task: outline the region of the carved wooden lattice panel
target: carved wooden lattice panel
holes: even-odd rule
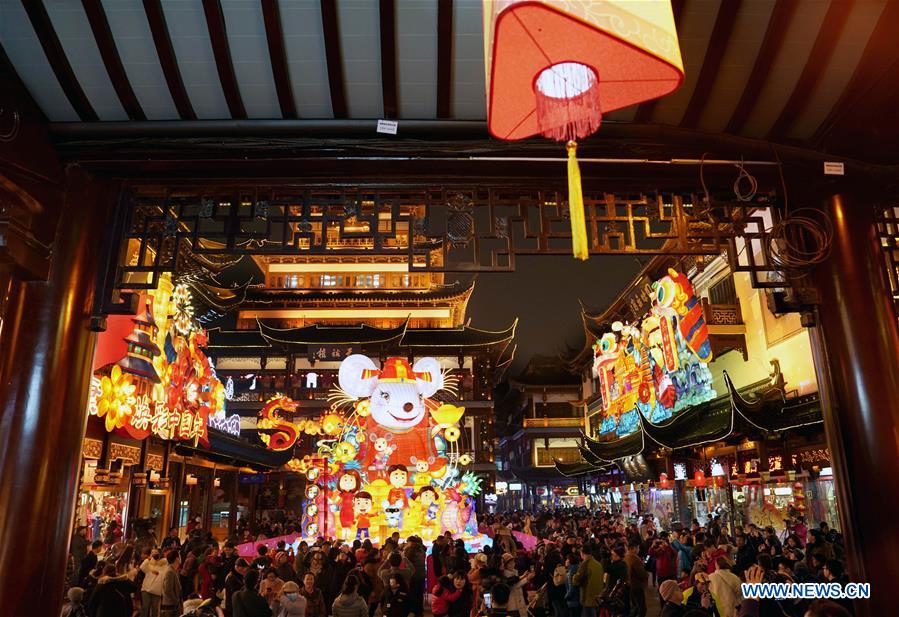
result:
[[[877,228],[883,254],[885,268],[891,291],[897,316],[899,316],[899,206],[886,206],[878,209],[877,222]]]
[[[108,292],[155,287],[163,271],[186,278],[199,271],[222,269],[246,255],[389,255],[405,257],[411,271],[464,272],[499,272],[515,270],[515,255],[571,255],[571,235],[566,191],[558,189],[462,186],[395,188],[254,185],[246,187],[171,186],[134,186],[124,200],[116,222],[123,242],[111,248],[105,284]],[[632,194],[584,193],[584,205],[591,255],[713,255],[728,252],[735,270],[750,272],[757,286],[765,286],[770,269],[755,249],[767,240],[762,211],[768,209],[776,220],[776,210],[769,201],[719,203],[707,208],[693,194],[649,193]],[[116,306],[108,301],[103,312],[112,312]]]

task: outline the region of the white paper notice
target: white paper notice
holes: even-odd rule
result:
[[[379,119],[377,125],[377,132],[382,133],[396,135],[398,126],[398,121]]]

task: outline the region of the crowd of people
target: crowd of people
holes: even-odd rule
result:
[[[194,524],[183,543],[176,527],[160,542],[87,542],[85,530],[79,528],[72,542],[72,568],[63,617],[396,617],[478,617],[643,617],[657,614],[666,617],[842,617],[853,614],[851,603],[743,598],[741,582],[845,582],[842,536],[824,524],[809,531],[800,518],[781,534],[752,525],[727,529],[719,520],[672,530],[658,530],[652,516],[629,518],[584,508],[483,516],[481,530],[492,539],[475,551],[447,532],[428,546],[414,535],[402,539],[398,532],[376,545],[370,540],[348,542],[322,538],[288,547],[282,540],[273,550],[260,543],[253,558],[239,556],[235,545],[245,532],[222,544]],[[250,533],[253,539],[290,531],[290,525],[260,521]],[[539,539],[528,551],[513,531]]]

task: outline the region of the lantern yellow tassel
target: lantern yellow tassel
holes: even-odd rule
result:
[[[589,253],[585,219],[585,212],[582,193],[581,180],[578,162],[576,157],[577,145],[576,141],[569,141],[566,146],[568,154],[567,169],[568,173],[569,205],[573,254],[576,259],[587,260]]]

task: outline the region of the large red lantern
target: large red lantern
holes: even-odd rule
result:
[[[694,474],[694,483],[697,488],[704,488],[706,485],[706,478],[703,470],[697,470]]]
[[[568,143],[569,201],[575,258],[586,259],[588,250],[575,140],[588,136],[599,128],[603,114],[672,93],[683,81],[683,68],[670,0],[484,0],[485,45],[487,81],[488,129],[493,136],[506,140],[518,140],[538,134]]]
[[[668,475],[664,472],[660,474],[659,481],[659,485],[661,489],[667,489],[669,486]]]

